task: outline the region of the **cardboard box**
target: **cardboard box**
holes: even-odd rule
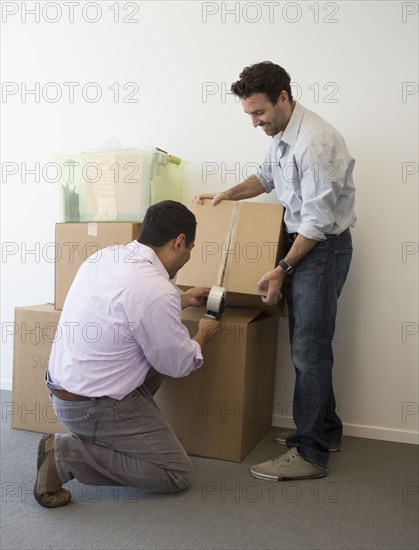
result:
[[[263,307],[260,297],[264,292],[258,290],[257,283],[264,274],[275,268],[284,251],[285,239],[285,231],[283,223],[284,208],[279,204],[230,201],[223,201],[213,208],[210,200],[204,200],[202,205],[194,204],[193,210],[197,219],[197,235],[190,261],[179,271],[176,281],[177,286],[183,290],[196,286],[210,287],[214,285],[225,287],[227,291],[227,305],[247,307]]]
[[[53,304],[46,304],[37,306],[15,308],[13,370],[12,403],[10,407],[11,423],[12,428],[45,433],[68,433],[66,429],[59,423],[52,407],[44,379],[48,364],[52,344],[55,338],[60,336],[56,332],[61,312],[54,310]]]
[[[56,309],[62,309],[69,289],[80,266],[89,256],[106,247],[116,244],[124,245],[138,238],[140,232],[141,224],[137,223],[57,223],[55,232],[56,246],[55,279],[55,293],[54,304]]]
[[[227,308],[220,325],[220,331],[207,345],[204,350],[205,365],[186,377],[177,379],[167,377],[156,394],[155,398],[162,412],[174,430],[181,443],[189,454],[232,461],[240,462],[271,426],[277,346],[278,318],[257,309]],[[182,313],[182,320],[192,337],[196,334],[198,323],[205,311],[201,308],[187,308]]]

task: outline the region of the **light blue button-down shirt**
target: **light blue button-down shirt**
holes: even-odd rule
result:
[[[268,193],[275,189],[279,200],[285,207],[285,223],[288,233],[297,233],[314,240],[324,240],[326,234],[339,234],[349,227],[355,225],[356,217],[354,212],[355,190],[352,173],[355,161],[348,151],[344,139],[336,129],[315,113],[297,103],[285,131],[274,136],[264,162],[257,171],[257,177]]]

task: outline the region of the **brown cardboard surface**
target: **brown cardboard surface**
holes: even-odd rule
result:
[[[49,356],[54,338],[60,336],[56,332],[61,312],[54,309],[53,304],[43,304],[45,305],[15,308],[15,325],[13,365],[12,403],[10,412],[12,428],[16,428],[30,431],[48,433],[68,433],[57,419],[51,404],[44,378],[48,365]]]
[[[276,361],[277,331],[277,318],[257,309],[226,308],[218,335],[208,343],[204,350],[205,365],[185,378],[166,378],[155,397],[160,408],[188,453],[195,455],[240,462],[271,426],[272,407]],[[196,333],[198,322],[204,313],[203,308],[188,308],[182,312],[182,320],[192,336]]]
[[[55,264],[55,298],[54,303],[55,309],[62,310],[66,296],[80,265],[92,254],[106,247],[116,244],[127,244],[137,238],[142,224],[125,222],[118,223],[110,222],[90,223],[56,223],[56,242],[57,258]]]
[[[195,286],[209,287],[221,284],[225,264],[232,226],[236,210],[237,203],[230,201],[223,201],[215,208],[210,206],[210,201],[205,201],[205,209],[195,204],[193,210],[197,219],[197,227],[195,243],[189,262],[185,266],[178,274],[177,280],[181,280],[181,284],[189,288]]]
[[[227,261],[224,281],[224,285],[238,293],[257,295],[264,294],[257,289],[257,283],[264,274],[274,268],[279,260],[277,253],[283,213],[282,205],[270,204],[243,202],[238,204],[237,212],[234,220],[233,233],[229,253],[229,261]]]
[[[275,268],[279,259],[279,250],[282,252],[285,233],[282,221],[284,210],[282,205],[250,202],[223,201],[213,208],[210,200],[204,200],[202,205],[194,204],[193,210],[197,219],[197,237],[190,261],[179,271],[176,281],[177,286],[183,290],[196,286],[210,287],[214,285],[223,286],[227,291],[227,305],[257,307],[264,306],[260,299],[262,292],[257,289],[258,280],[267,272]]]

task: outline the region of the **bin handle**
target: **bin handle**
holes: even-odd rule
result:
[[[156,150],[163,153],[167,155],[166,159],[167,161],[176,165],[180,165],[182,161],[182,159],[181,158],[167,153],[167,151],[161,149],[157,147],[156,146]]]

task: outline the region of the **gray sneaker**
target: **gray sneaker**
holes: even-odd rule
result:
[[[278,481],[283,480],[292,480],[316,478],[325,477],[328,472],[327,467],[323,470],[304,459],[298,452],[297,448],[293,447],[285,454],[263,463],[251,467],[250,472],[252,476],[261,479],[265,479]]]
[[[295,431],[289,430],[283,430],[285,431],[278,432],[277,436],[275,439],[276,443],[283,445],[286,445],[286,441],[287,437],[288,437],[295,434]],[[329,446],[329,452],[338,452],[343,450],[343,446],[341,445],[333,445],[333,444]]]

